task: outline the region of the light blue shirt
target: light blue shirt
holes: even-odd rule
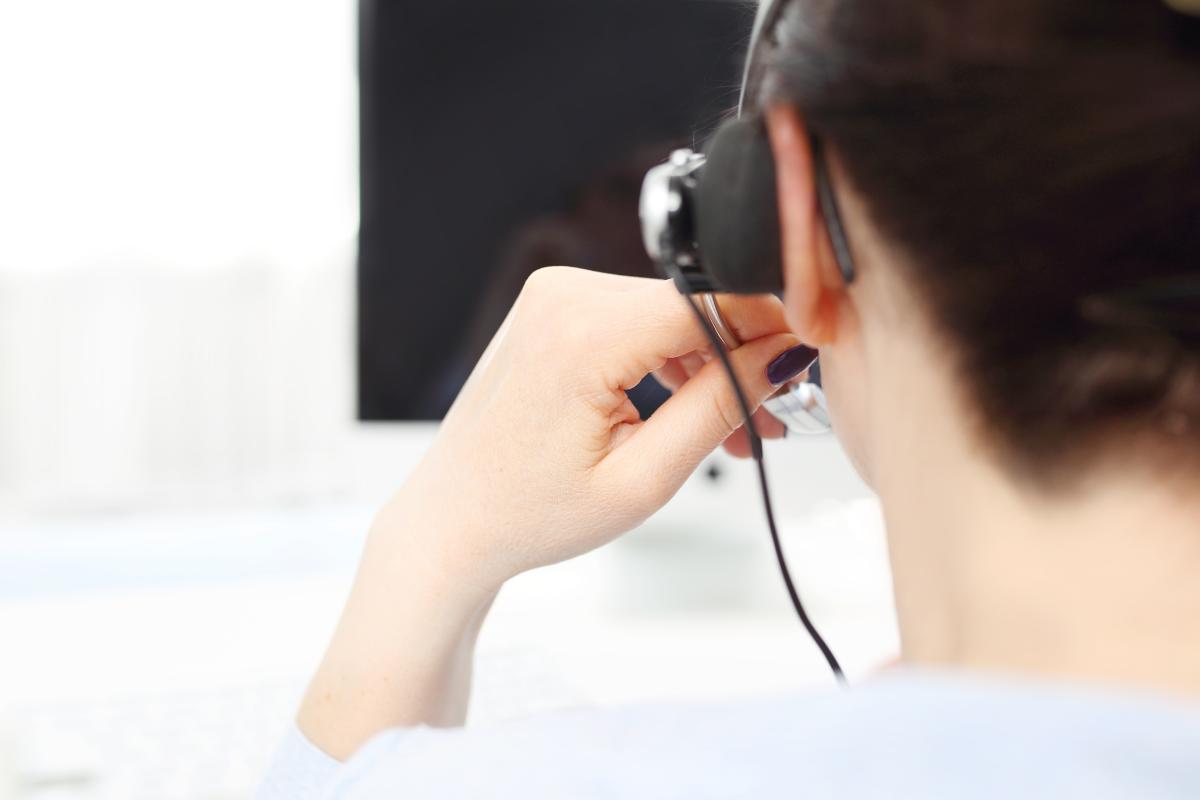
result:
[[[642,798],[1035,798],[1200,798],[1200,702],[1161,696],[951,673],[899,670],[852,689],[733,704],[648,706],[558,713],[501,724],[445,730],[423,728],[387,731],[373,739],[343,766],[293,732],[263,784],[258,800],[366,800],[434,798],[576,798],[583,800]]]

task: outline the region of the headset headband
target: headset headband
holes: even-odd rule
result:
[[[760,53],[762,40],[773,30],[788,0],[760,0],[752,30],[749,49],[745,65],[738,106],[738,117],[743,116],[747,110],[747,106],[753,104],[753,96],[752,89],[757,89],[762,73]]]
[[[833,192],[821,139],[810,133],[814,164],[817,198],[824,216],[832,247],[839,269],[847,283],[853,282],[856,272],[854,262],[836,198]],[[763,57],[765,50],[765,41],[775,30],[788,0],[761,0],[758,6],[745,65],[737,113],[740,119],[750,114],[756,101],[756,96],[764,71]]]

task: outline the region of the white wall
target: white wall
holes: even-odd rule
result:
[[[0,3],[0,504],[40,509],[117,508],[146,503],[189,504],[318,495],[336,489],[328,452],[353,426],[353,239],[358,222],[354,0],[66,0],[54,3]]]

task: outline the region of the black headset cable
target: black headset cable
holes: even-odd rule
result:
[[[663,266],[677,286],[681,288],[682,296],[705,333],[714,351],[721,362],[734,391],[744,419],[744,425],[758,473],[761,492],[767,523],[780,572],[793,607],[802,625],[824,658],[836,680],[845,688],[847,682],[843,670],[837,658],[811,620],[800,598],[789,570],[774,516],[766,471],[762,440],[754,426],[752,409],[745,393],[738,380],[728,353],[710,322],[686,290],[687,281],[677,266],[669,263]]]

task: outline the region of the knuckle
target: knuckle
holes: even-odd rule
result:
[[[554,298],[561,294],[561,276],[555,267],[542,267],[531,273],[527,278],[522,289],[521,296],[527,303],[531,302],[539,306],[543,306],[552,303]]]
[[[727,435],[737,429],[743,422],[741,408],[733,389],[724,382],[712,397],[714,422],[722,427],[722,434]]]
[[[573,275],[578,271],[570,267],[552,266],[538,268],[529,275],[524,284],[523,293],[531,293],[538,294],[548,292],[558,292],[570,281]]]
[[[547,267],[538,270],[531,278],[536,299],[535,310],[539,323],[559,341],[574,344],[584,344],[590,342],[596,345],[602,344],[606,318],[602,312],[601,296],[592,290],[586,280],[587,271],[566,267]]]
[[[580,295],[587,297],[586,293],[580,292],[574,274],[580,271],[565,267],[543,267],[530,274],[524,284],[519,299],[523,312],[534,316],[543,324],[550,326],[551,330],[561,328],[565,322],[577,315]]]
[[[521,294],[524,296],[536,296],[547,289],[554,279],[552,271],[554,269],[549,267],[544,267],[536,270],[529,274],[524,283]]]
[[[540,323],[554,323],[553,316],[561,306],[561,291],[557,288],[559,280],[551,268],[541,268],[530,274],[526,279],[517,301],[517,310],[523,319],[534,320]]]

